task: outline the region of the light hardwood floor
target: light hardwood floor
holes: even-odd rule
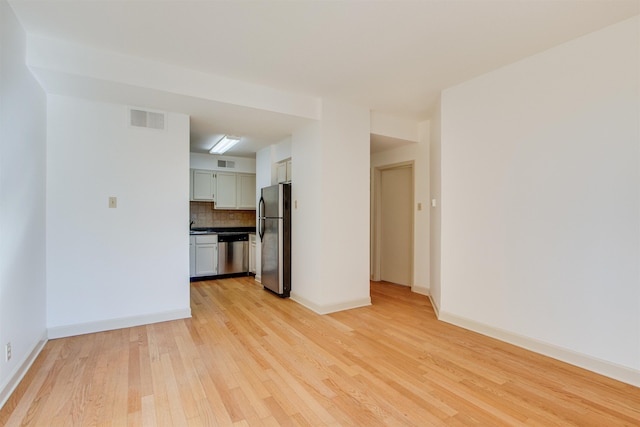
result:
[[[440,425],[536,425],[541,426],[564,425],[591,426],[640,425],[640,389],[592,373],[438,321],[427,298],[393,284],[371,283],[372,306],[319,317],[291,300],[274,297],[249,278],[194,282],[191,289],[192,319],[169,322],[49,341],[26,377],[0,413],[0,425],[55,426],[118,426],[309,425],[313,426]]]

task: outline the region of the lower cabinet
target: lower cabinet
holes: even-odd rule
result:
[[[257,270],[256,267],[256,235],[254,234],[250,234],[249,237],[249,272],[255,275]]]
[[[199,236],[195,236],[194,265],[194,271],[191,277],[215,275],[218,273],[218,244],[217,235],[201,235]]]
[[[189,273],[190,277],[194,277],[196,268],[195,267],[195,236],[190,236],[189,255],[189,263],[190,261],[189,269]]]

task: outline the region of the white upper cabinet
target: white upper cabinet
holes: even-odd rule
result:
[[[255,174],[237,174],[237,209],[256,209],[256,178]]]
[[[287,160],[289,161],[284,161],[277,164],[276,168],[277,176],[277,183],[290,182],[291,180],[291,160]]]
[[[195,201],[215,201],[214,209],[231,209],[256,210],[256,174],[244,173],[225,172],[206,170],[192,169],[190,179],[190,200]]]
[[[237,209],[237,194],[236,173],[228,172],[216,172],[217,178],[217,195],[215,208],[220,209]]]
[[[202,170],[192,170],[191,179],[192,188],[191,189],[191,200],[198,201],[215,201],[216,183],[216,175],[214,171]]]

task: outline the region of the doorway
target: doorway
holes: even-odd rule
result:
[[[374,172],[373,222],[372,279],[376,281],[386,281],[410,287],[413,283],[413,231],[414,227],[413,208],[414,179],[413,162],[376,168]]]

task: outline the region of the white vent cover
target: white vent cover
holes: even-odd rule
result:
[[[165,129],[165,114],[163,113],[146,111],[132,108],[130,111],[130,125],[137,127],[142,127],[154,129],[163,130]]]
[[[218,160],[218,167],[221,168],[235,168],[235,161],[223,160]]]

